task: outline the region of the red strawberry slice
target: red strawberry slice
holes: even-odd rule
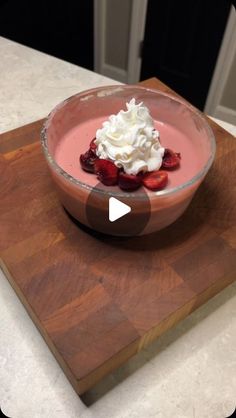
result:
[[[117,184],[118,176],[118,169],[113,162],[103,159],[97,159],[95,162],[94,166],[94,170],[97,175],[98,179],[104,184],[108,186]]]
[[[141,186],[142,182],[142,175],[138,174],[139,175],[133,175],[127,174],[121,171],[119,174],[118,181],[118,183],[121,189],[128,191],[132,191],[136,190]]]
[[[90,149],[95,152],[97,148],[97,145],[95,143],[96,137],[93,139],[92,140],[90,143]]]
[[[149,189],[154,191],[163,189],[167,184],[168,180],[168,175],[166,171],[157,170],[155,171],[146,173],[143,178],[142,181],[143,185]]]
[[[161,168],[169,169],[173,169],[178,167],[180,165],[180,161],[181,157],[180,153],[176,153],[170,149],[166,148],[164,154],[162,162],[162,166]]]
[[[94,164],[95,162],[98,158],[94,151],[93,152],[90,148],[89,150],[85,152],[86,153],[80,155],[80,162],[82,169],[88,172],[94,173]]]

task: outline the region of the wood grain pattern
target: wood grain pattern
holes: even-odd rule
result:
[[[39,136],[42,120],[0,136],[0,248],[1,264],[12,285],[76,390],[80,394],[86,391],[105,375],[120,365],[234,280],[236,276],[236,140],[214,122],[209,121],[217,138],[217,151],[215,163],[185,214],[171,226],[164,230],[149,236],[130,238],[105,237],[88,231],[72,221],[60,205],[45,163],[39,143]],[[156,79],[151,79],[142,84],[166,91],[171,90]]]

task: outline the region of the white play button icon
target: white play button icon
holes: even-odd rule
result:
[[[151,208],[150,199],[144,187],[140,188],[137,194],[121,192],[123,194],[117,194],[117,187],[107,192],[107,186],[99,182],[92,190],[90,193],[86,203],[86,215],[88,222],[88,226],[92,229],[107,235],[122,236],[133,236],[140,235],[146,227],[150,218]],[[99,190],[104,191],[104,193],[98,193]]]
[[[131,207],[122,202],[117,199],[113,197],[109,198],[109,221],[112,222],[113,222],[122,217],[130,212],[131,212]]]

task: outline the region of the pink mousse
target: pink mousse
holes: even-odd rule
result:
[[[98,183],[96,175],[87,173],[80,167],[79,158],[80,154],[85,152],[89,148],[89,144],[96,134],[96,130],[102,126],[102,122],[108,118],[100,117],[92,120],[88,120],[80,124],[72,129],[63,136],[58,143],[55,152],[55,159],[60,167],[61,167],[68,173],[75,178],[93,187]],[[168,171],[168,188],[176,187],[189,180],[198,172],[202,164],[201,161],[201,157],[194,143],[190,141],[186,135],[175,127],[167,123],[155,121],[155,127],[160,133],[160,143],[166,148],[170,148],[177,152],[181,152],[181,163],[180,167],[172,171]]]
[[[79,155],[87,150],[91,141],[96,136],[96,131],[110,115],[118,113],[134,97],[137,103],[142,102],[147,106],[154,121],[155,126],[160,133],[160,141],[163,147],[168,148],[181,153],[181,163],[179,168],[173,171],[168,171],[169,181],[167,186],[163,191],[153,192],[146,189],[150,202],[150,218],[142,233],[144,234],[160,230],[175,221],[186,209],[210,167],[214,157],[215,148],[214,137],[211,130],[202,116],[183,100],[175,99],[167,94],[156,91],[135,86],[108,86],[87,91],[72,97],[55,108],[47,119],[42,141],[48,164],[62,203],[69,213],[85,225],[91,226],[87,214],[91,189],[99,183],[96,175],[87,173],[80,168]],[[131,200],[128,204],[133,208],[138,208],[139,212],[144,212],[148,210],[145,202],[140,201],[140,189],[129,196]],[[107,217],[107,202],[100,188],[96,188],[97,202],[102,217]],[[104,188],[119,198],[123,193],[117,185]],[[55,160],[59,167],[54,166]],[[104,232],[101,228],[97,227],[99,231]],[[72,180],[77,179],[79,183]]]

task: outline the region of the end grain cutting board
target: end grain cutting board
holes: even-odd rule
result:
[[[42,120],[0,136],[0,250],[1,264],[9,280],[79,395],[84,392],[105,375],[117,367],[233,281],[236,275],[236,139],[211,121],[217,140],[217,151],[215,163],[187,211],[175,224],[160,232],[147,236],[124,239],[103,236],[89,232],[72,221],[59,203],[40,148],[39,137]],[[170,90],[156,79],[150,79],[144,85],[165,90]]]

